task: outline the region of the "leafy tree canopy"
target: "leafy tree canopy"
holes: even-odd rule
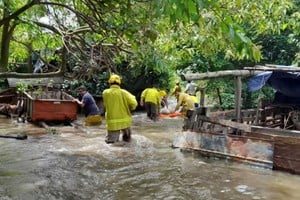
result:
[[[166,74],[170,69],[175,69],[179,66],[187,67],[186,63],[191,63],[201,57],[207,58],[210,63],[211,57],[231,59],[247,59],[256,62],[262,58],[262,43],[257,43],[254,39],[257,35],[280,33],[288,29],[295,36],[299,35],[299,21],[300,17],[299,6],[293,0],[251,0],[150,0],[31,0],[17,0],[13,1],[3,0],[0,4],[0,13],[2,17],[0,21],[1,48],[0,67],[1,71],[7,71],[8,61],[17,62],[31,55],[34,50],[49,49],[51,53],[58,48],[64,48],[68,53],[65,59],[68,63],[69,71],[73,77],[80,79],[85,78],[91,78],[95,75],[106,71],[117,73],[121,70],[117,67],[127,63],[130,68],[134,70],[137,77],[144,73]],[[41,55],[46,64],[50,61],[53,54],[46,51],[45,55]]]

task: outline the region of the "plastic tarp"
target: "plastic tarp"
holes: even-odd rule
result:
[[[277,103],[291,103],[296,104],[294,103],[300,104],[300,73],[298,72],[290,72],[276,71],[270,72],[264,72],[254,76],[248,80],[248,87],[249,91],[255,91],[261,89],[263,86],[268,85],[273,88],[276,92],[274,101]]]
[[[272,72],[265,72],[261,73],[257,75],[256,75],[249,79],[248,83],[248,87],[249,91],[254,92],[252,91],[256,91],[262,88],[266,83],[271,76],[272,74]]]

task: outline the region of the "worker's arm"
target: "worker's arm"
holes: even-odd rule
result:
[[[140,105],[143,106],[144,106],[144,102],[146,94],[147,89],[146,89],[142,92],[140,100]]]
[[[129,107],[131,111],[135,110],[137,106],[137,104],[136,97],[129,92],[125,90],[123,90],[123,92],[127,100],[128,104]]]
[[[178,110],[182,103],[183,99],[183,95],[180,94],[178,100],[177,104],[174,111],[176,112]]]
[[[77,103],[80,107],[84,107],[85,106],[84,102],[79,100],[80,99],[74,99],[73,101]]]
[[[187,93],[189,89],[190,85],[189,82],[186,86],[185,91],[183,92]]]
[[[158,110],[158,113],[160,113],[161,105],[161,96],[159,92],[157,92],[157,97],[156,98]]]

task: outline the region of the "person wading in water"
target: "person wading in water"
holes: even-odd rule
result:
[[[155,121],[157,121],[160,110],[161,104],[161,97],[159,92],[157,88],[153,85],[149,88],[144,89],[141,95],[140,104],[141,106],[145,106],[145,109],[147,113],[147,117],[152,120]]]
[[[107,132],[105,143],[114,143],[119,141],[119,137],[121,132],[123,133],[122,137],[123,141],[129,142],[131,138],[131,126],[132,120],[131,111],[135,110],[137,106],[137,101],[134,95],[124,89],[120,89],[121,81],[121,77],[114,74],[109,77],[108,83],[110,84],[110,88],[103,91],[103,101],[105,109],[106,124]]]
[[[86,87],[84,86],[80,86],[78,89],[80,96],[81,94],[82,99],[81,101],[77,99],[75,99],[75,103],[76,101],[83,109],[84,113],[86,117],[85,121],[85,125],[88,126],[96,125],[100,125],[102,121],[102,117],[100,116],[100,112],[98,107],[92,95],[88,92]]]

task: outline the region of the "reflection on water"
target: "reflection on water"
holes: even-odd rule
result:
[[[299,199],[300,195],[298,188],[300,181],[300,176],[293,175],[221,160],[200,158],[196,153],[187,153],[170,147],[174,135],[181,130],[182,119],[163,119],[158,122],[146,122],[144,113],[134,115],[133,122],[133,139],[131,143],[123,145],[109,145],[104,142],[104,137],[106,132],[104,124],[96,128],[76,128],[65,126],[55,126],[57,134],[48,134],[44,129],[28,124],[19,124],[9,119],[0,118],[0,134],[7,130],[24,131],[29,135],[28,140],[0,139],[0,199],[26,199],[30,200],[51,199],[140,199],[202,199],[206,200],[227,199],[237,200],[264,199],[280,200],[285,199],[294,200]],[[82,119],[77,122],[82,123]]]

